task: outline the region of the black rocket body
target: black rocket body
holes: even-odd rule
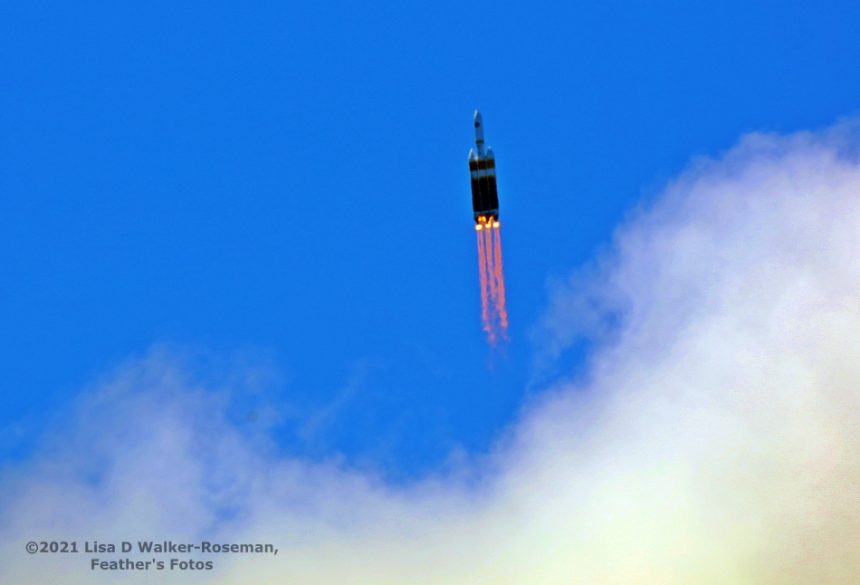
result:
[[[499,204],[496,183],[495,158],[492,149],[484,147],[483,124],[481,113],[477,109],[474,114],[475,142],[477,146],[469,151],[469,164],[471,183],[473,212],[476,229],[485,226],[490,227],[498,223],[499,215]]]

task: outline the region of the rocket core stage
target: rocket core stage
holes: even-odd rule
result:
[[[485,148],[483,132],[483,123],[481,113],[476,109],[474,116],[475,140],[477,151],[473,148],[469,153],[469,164],[471,180],[472,202],[476,230],[480,231],[484,227],[498,227],[499,205],[496,183],[495,160],[492,148]]]

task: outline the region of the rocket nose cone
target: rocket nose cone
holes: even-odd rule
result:
[[[473,148],[469,150],[469,160],[473,160],[477,159],[477,156]]]
[[[476,128],[480,127],[482,124],[482,117],[480,111],[476,109],[473,116],[474,124]]]

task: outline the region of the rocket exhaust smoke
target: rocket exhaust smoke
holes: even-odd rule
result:
[[[476,236],[478,244],[479,276],[482,323],[487,339],[491,346],[495,345],[499,340],[506,340],[508,323],[507,310],[505,304],[505,287],[502,267],[501,232],[498,221],[494,226],[487,224],[476,230]]]
[[[489,284],[490,274],[488,268],[485,237],[482,231],[476,231],[476,237],[478,254],[481,309],[482,327],[490,344],[495,343],[495,332],[490,318],[491,300],[489,290]]]
[[[575,378],[561,378],[525,407],[489,453],[459,459],[461,467],[396,486],[343,464],[342,459],[310,460],[293,457],[276,448],[276,429],[262,425],[251,431],[231,417],[230,396],[254,395],[257,373],[240,364],[223,380],[225,368],[192,374],[171,352],[157,351],[123,365],[88,392],[26,461],[8,464],[0,474],[0,584],[65,585],[147,584],[460,585],[855,585],[860,582],[860,184],[860,124],[846,123],[826,131],[785,136],[751,134],[718,160],[698,162],[616,231],[611,247],[588,268],[554,289],[538,344],[557,356],[584,334],[592,340],[591,357]],[[26,541],[74,538],[116,542],[139,539],[277,544],[277,557],[220,556],[214,570],[194,575],[90,572],[84,558],[27,555]],[[485,263],[492,238],[478,233]]]
[[[506,339],[508,323],[507,310],[505,304],[505,285],[504,281],[501,244],[501,231],[500,226],[495,226],[492,237],[493,243],[493,268],[494,274],[496,299],[495,304],[496,311],[502,336]]]

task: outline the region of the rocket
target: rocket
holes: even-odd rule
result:
[[[474,113],[475,142],[476,146],[469,153],[469,166],[471,179],[472,203],[475,225],[475,229],[479,231],[485,227],[499,227],[499,207],[496,183],[495,160],[492,148],[485,148],[482,116],[477,109]]]

